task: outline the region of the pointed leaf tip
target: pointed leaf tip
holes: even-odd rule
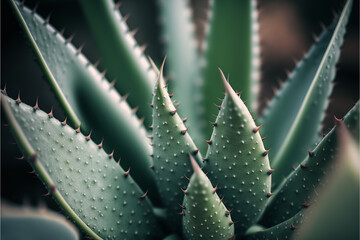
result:
[[[218,68],[220,72],[221,76],[225,89],[228,94],[230,94],[233,90],[226,78],[223,72],[220,68]]]
[[[198,175],[200,175],[198,174],[202,171],[201,170],[199,166],[196,162],[192,155],[190,153],[189,155],[190,159],[193,169],[194,169],[194,173]]]
[[[159,74],[159,70],[153,60],[150,56],[147,56],[148,59],[153,69],[156,73],[157,74]]]

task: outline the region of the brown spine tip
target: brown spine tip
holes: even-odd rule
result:
[[[114,6],[115,11],[116,10],[119,10],[120,6],[122,5],[121,2],[117,2]]]
[[[235,93],[239,96],[241,96],[241,95],[243,91],[239,91],[241,92],[237,92]]]
[[[195,150],[191,153],[194,155],[197,155],[198,151],[199,153],[199,148]]]
[[[104,139],[102,139],[100,143],[98,145],[99,148],[102,148],[103,147],[103,143]]]
[[[184,176],[189,182],[190,180],[190,178],[185,175]]]
[[[181,191],[186,195],[188,194],[188,191],[183,189],[183,188],[180,187]]]
[[[67,117],[65,117],[64,121],[61,122],[61,123],[64,127],[67,123]]]
[[[124,95],[124,97],[123,95],[121,99],[124,101],[126,101],[128,98],[130,94],[128,93]]]
[[[154,107],[153,104],[149,104],[149,105],[152,109]]]
[[[253,121],[256,121],[258,118],[258,116],[254,118]]]
[[[340,119],[335,116],[334,117],[335,121],[336,125],[337,125],[343,121],[343,120],[341,117]]]
[[[130,171],[130,166],[129,168],[124,174],[125,178],[126,177],[129,175]]]
[[[300,163],[301,168],[307,168],[308,166]]]
[[[151,126],[147,127],[151,130],[153,129],[153,126]]]
[[[144,194],[140,196],[140,199],[145,199],[148,193],[148,189]]]
[[[270,175],[276,170],[274,169],[270,169],[267,174]]]
[[[178,106],[175,110],[171,111],[170,110],[170,115],[173,115],[171,116],[175,115],[179,107]]]
[[[139,107],[137,106],[131,110],[133,114],[136,114],[137,110],[138,112]]]
[[[211,122],[210,120],[210,122],[215,128],[217,125],[217,123],[215,122]]]
[[[187,208],[182,205],[178,203],[177,203],[182,209],[186,209]]]
[[[225,214],[226,217],[228,217],[233,210],[234,209],[229,209],[231,210],[228,210]]]
[[[212,141],[211,140],[207,140],[203,139],[208,143],[206,144],[211,145],[212,143]]]
[[[114,155],[114,150],[112,150],[112,152],[107,156],[111,159]]]
[[[16,101],[17,104],[20,104],[21,102],[20,92],[19,90],[18,95]]]
[[[297,229],[297,228],[292,222],[291,224],[291,228],[290,226],[291,230],[293,230]]]
[[[39,110],[38,98],[37,97],[36,102],[33,108],[34,111]]]
[[[169,94],[170,99],[171,98],[174,96],[175,92],[171,94]]]
[[[216,185],[213,189],[213,193],[215,193],[217,191],[218,185],[217,183]]]
[[[52,106],[50,113],[49,111],[48,116],[49,118],[53,118],[54,117],[53,114],[53,108]]]
[[[147,167],[150,169],[154,169],[154,168],[153,164],[152,166]]]
[[[65,44],[67,44],[71,43],[75,35],[76,34],[72,34],[69,38],[66,39]]]
[[[76,130],[75,129],[76,133],[80,133],[80,130],[81,126],[79,124],[79,126]]]
[[[244,103],[245,104],[246,104],[248,100],[246,100],[242,102]]]
[[[24,155],[20,156],[22,157],[15,157],[15,159],[19,160],[23,160],[24,159]]]
[[[304,207],[309,207],[311,204],[304,202],[300,204]]]
[[[220,111],[221,108],[222,107],[216,104],[214,104]]]
[[[314,153],[312,151],[308,150],[308,153],[309,157],[313,157],[314,155]]]
[[[80,54],[82,51],[85,45],[85,43],[83,44],[76,50],[76,54]]]
[[[269,152],[271,149],[271,148],[267,150],[263,153],[263,156],[267,156]]]
[[[269,197],[273,196],[273,194],[269,192],[267,195],[267,198],[271,198]]]
[[[254,128],[253,131],[255,133],[257,133],[260,128],[261,128],[263,124],[261,124],[261,125]]]
[[[109,84],[112,89],[115,85],[117,80],[115,79],[114,79],[109,83],[111,84]]]
[[[183,215],[184,217],[185,213],[183,209],[182,211],[177,214],[182,215]]]
[[[182,119],[183,123],[185,123],[187,121],[188,117],[186,117]]]
[[[189,128],[188,126],[186,129],[181,131],[181,134],[184,135],[186,134]]]
[[[267,136],[263,136],[265,137],[262,137],[262,141],[264,141],[265,140]]]
[[[217,98],[218,100],[223,101],[225,99]]]
[[[6,84],[5,82],[4,87],[5,88],[1,89],[1,93],[5,95],[7,95]]]
[[[89,132],[88,136],[85,137],[85,138],[88,142],[91,138],[92,130],[90,130],[90,134]]]

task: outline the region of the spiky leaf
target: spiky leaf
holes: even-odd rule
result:
[[[2,94],[1,103],[15,137],[25,156],[49,191],[67,214],[90,236],[96,239],[132,239],[136,237],[144,239],[159,238],[160,234],[152,209],[150,201],[144,196],[144,192],[139,188],[130,175],[121,168],[114,160],[111,155],[109,156],[97,145],[79,132],[53,118],[52,116],[18,101],[13,100]]]
[[[291,172],[291,166],[299,164],[305,156],[306,151],[312,148],[320,133],[320,127],[332,88],[332,81],[335,76],[335,66],[340,54],[340,48],[343,42],[343,38],[345,33],[345,29],[351,9],[352,1],[348,0],[342,13],[329,30],[323,33],[319,40],[310,51],[308,55],[299,65],[280,91],[278,96],[273,101],[263,117],[264,127],[262,134],[267,136],[268,140],[266,145],[272,149],[270,157],[272,160],[272,166],[276,171],[273,176],[273,184],[278,184]]]
[[[336,126],[322,140],[318,145],[292,173],[284,183],[279,186],[279,190],[273,197],[269,203],[262,218],[261,223],[267,226],[272,226],[278,224],[292,216],[302,209],[306,208],[317,201],[317,195],[313,193],[318,191],[317,189],[322,187],[327,184],[325,179],[329,178],[329,170],[333,165],[337,151],[338,139],[336,135]],[[357,139],[359,135],[359,104],[358,102],[346,116],[345,115],[344,121],[351,132]]]
[[[116,79],[115,87],[123,95],[130,93],[129,98],[129,102],[134,106],[139,106],[139,117],[145,117],[146,126],[151,124],[151,110],[147,107],[151,100],[152,87],[156,79],[156,75],[144,54],[143,51],[134,38],[116,4],[111,0],[99,0],[95,1],[79,0],[80,4],[91,29],[100,51],[102,59],[107,69],[107,73],[111,79]]]
[[[209,118],[214,111],[213,104],[217,97],[222,97],[222,87],[217,77],[217,67],[222,68],[224,72],[229,73],[234,82],[232,82],[233,88],[238,91],[243,91],[243,98],[249,101],[250,106],[255,102],[258,78],[259,78],[258,68],[260,64],[259,57],[259,52],[258,29],[256,4],[256,0],[243,0],[239,1],[225,0],[216,0],[212,2],[210,13],[210,21],[207,40],[205,45],[204,74],[204,85],[203,89],[205,109],[205,117]],[[210,127],[206,127],[206,135],[209,136],[212,131]]]
[[[187,131],[187,129],[182,120],[177,113],[175,108],[170,98],[163,80],[163,72],[164,62],[160,70],[158,82],[154,87],[153,108],[153,144],[154,170],[158,183],[159,193],[164,205],[168,208],[168,222],[170,227],[176,231],[181,232],[181,216],[177,213],[181,211],[180,205],[183,200],[183,194],[180,188],[186,188],[188,181],[186,178],[191,176],[192,172],[188,154],[194,154],[199,164],[201,161],[201,155]]]
[[[216,192],[216,188],[213,188],[210,181],[192,157],[190,157],[194,169],[194,173],[190,180],[189,184],[186,190],[183,204],[183,210],[181,214],[183,217],[183,232],[187,240],[208,239],[232,239],[234,235],[234,226],[230,215],[230,211],[226,208]]]
[[[19,20],[37,55],[47,77],[61,104],[68,115],[68,119],[73,126],[79,127],[81,121],[83,130],[87,131],[93,127],[93,136],[99,135],[97,139],[104,137],[104,145],[108,151],[115,149],[115,157],[122,157],[122,166],[126,169],[131,166],[133,175],[144,191],[148,189],[155,198],[157,196],[155,186],[154,174],[147,168],[153,163],[150,157],[151,152],[151,148],[144,128],[125,100],[116,91],[90,63],[84,56],[75,49],[73,45],[66,40],[47,22],[38,15],[17,1],[11,1],[13,7]]]
[[[200,144],[203,138],[202,130],[203,126],[200,122],[201,111],[205,110],[200,105],[201,98],[200,87],[201,82],[199,69],[199,58],[197,53],[196,44],[194,33],[194,25],[191,20],[191,9],[187,5],[187,1],[183,0],[159,0],[161,21],[163,28],[163,37],[165,44],[165,51],[168,61],[168,72],[171,79],[172,90],[176,93],[174,97],[181,105],[179,112],[182,116],[188,116],[187,123],[192,127],[188,130],[196,144]]]
[[[250,113],[240,98],[234,91],[221,72],[221,76],[225,86],[226,94],[214,126],[214,130],[210,141],[206,159],[205,169],[209,172],[209,177],[214,185],[218,183],[219,194],[223,196],[229,209],[233,209],[232,216],[234,220],[239,222],[236,225],[237,234],[243,234],[247,228],[257,220],[264,209],[268,199],[271,195],[270,191],[271,183],[271,174],[267,152],[264,147],[261,137],[258,131],[259,129],[255,124]]]

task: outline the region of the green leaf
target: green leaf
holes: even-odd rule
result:
[[[184,195],[183,209],[180,214],[183,216],[183,234],[187,240],[210,239],[233,239],[234,233],[234,225],[230,216],[231,212],[225,206],[216,192],[216,186],[214,189],[209,179],[200,168],[192,156],[190,156],[191,162],[194,169],[194,173],[191,178],[188,187],[184,191],[185,197]]]
[[[151,203],[144,193],[137,185],[129,174],[129,171],[125,172],[114,160],[111,155],[107,155],[100,147],[79,132],[64,124],[42,111],[11,99],[2,94],[1,101],[3,109],[15,138],[25,157],[32,166],[39,177],[43,181],[49,192],[73,221],[91,237],[97,239],[103,238],[110,239],[128,239],[136,236],[142,239],[158,238],[162,236],[154,216]]]
[[[183,200],[183,194],[180,188],[185,188],[188,184],[187,177],[190,177],[193,171],[189,162],[189,153],[194,155],[198,163],[202,162],[202,158],[200,153],[190,136],[184,123],[177,113],[175,108],[170,98],[163,80],[163,70],[164,64],[161,66],[158,83],[154,86],[153,107],[153,152],[154,170],[157,180],[160,197],[167,208],[168,225],[173,230],[181,233],[181,215],[177,214],[182,211],[180,205]]]
[[[163,26],[163,38],[165,42],[165,51],[168,61],[168,72],[170,76],[171,89],[176,93],[174,97],[181,105],[178,112],[183,116],[188,116],[187,124],[192,127],[188,130],[194,141],[199,145],[203,138],[203,125],[200,119],[204,113],[200,112],[204,110],[200,105],[202,96],[200,86],[202,82],[200,78],[200,73],[199,58],[197,53],[194,29],[195,27],[191,20],[191,14],[190,9],[185,0],[159,0],[161,21]]]
[[[359,190],[360,176],[359,147],[350,134],[343,123],[341,121],[337,129],[337,136],[339,140],[339,150],[337,156],[335,167],[331,170],[331,174],[327,177],[327,183],[319,193],[319,200],[316,202],[309,213],[310,209],[305,212],[309,220],[304,223],[296,235],[296,239],[303,240],[328,239],[359,239]]]
[[[335,158],[338,152],[337,146],[338,144],[338,138],[336,135],[336,131],[337,127],[334,127],[322,140],[318,145],[304,160],[289,176],[286,181],[282,183],[268,205],[260,223],[268,227],[278,224],[294,215],[302,209],[306,208],[316,202],[318,197],[313,193],[319,191],[318,189],[327,184],[326,181],[330,176],[329,169],[334,168]],[[346,116],[343,120],[357,140],[359,136],[359,101]]]
[[[101,137],[104,137],[104,147],[109,153],[115,148],[115,156],[122,158],[121,165],[126,169],[131,167],[133,175],[144,191],[148,189],[151,196],[156,200],[157,194],[155,187],[155,179],[152,171],[148,168],[152,163],[152,159],[150,158],[151,148],[146,132],[142,124],[133,112],[127,103],[125,98],[120,96],[116,91],[90,63],[84,56],[80,53],[50,25],[38,15],[17,1],[11,1],[12,5],[19,20],[31,44],[37,55],[47,77],[60,102],[67,114],[71,124],[76,128],[80,126],[80,120],[82,126],[83,132],[88,132],[91,127],[93,129],[92,133],[96,140],[100,141]]]
[[[27,206],[21,207],[16,207],[2,201],[2,205],[1,228],[2,228],[1,239],[5,240],[24,239],[46,240],[50,239],[57,240],[76,240],[80,239],[76,228],[61,215],[50,211],[44,208],[35,209]]]
[[[239,1],[227,0],[216,0],[212,2],[210,17],[210,22],[209,31],[205,45],[204,74],[204,84],[203,89],[205,112],[205,118],[210,117],[215,111],[213,104],[218,97],[222,97],[222,88],[221,84],[218,80],[217,68],[220,67],[224,72],[229,74],[234,81],[231,86],[237,91],[243,91],[243,99],[249,101],[250,106],[254,103],[257,97],[256,93],[259,76],[258,69],[260,65],[257,14],[255,0],[243,0]],[[206,137],[211,134],[211,127],[206,127]]]
[[[271,195],[271,171],[267,154],[263,144],[262,139],[258,131],[260,129],[255,124],[250,113],[243,102],[230,86],[221,71],[223,82],[225,86],[226,94],[214,126],[214,130],[211,138],[209,142],[209,146],[206,158],[205,169],[214,185],[218,184],[218,193],[223,197],[228,209],[233,209],[232,214],[232,218],[237,222],[235,225],[237,234],[243,235],[248,228],[257,221],[264,209],[268,199]]]
[[[139,106],[139,116],[145,117],[145,123],[147,126],[151,124],[151,109],[148,108],[148,105],[151,101],[152,88],[156,79],[156,75],[145,56],[141,47],[137,43],[117,7],[112,0],[101,0],[93,1],[79,0],[80,5],[92,31],[94,38],[97,43],[103,62],[106,67],[108,76],[112,79],[116,79],[115,87],[122,95],[130,94],[128,99],[132,106]]]
[[[292,165],[297,165],[306,155],[306,151],[311,148],[317,139],[320,132],[320,127],[332,88],[332,81],[335,75],[335,65],[339,57],[345,29],[351,9],[352,1],[349,0],[346,4],[341,15],[328,31],[322,34],[319,40],[310,51],[307,57],[302,61],[270,105],[263,118],[264,126],[262,133],[267,137],[266,147],[271,147],[270,158],[272,161],[272,166],[276,171],[273,176],[273,184],[277,185],[290,173]]]

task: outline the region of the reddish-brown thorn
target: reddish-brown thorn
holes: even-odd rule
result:
[[[114,6],[115,11],[116,10],[120,10],[119,9],[122,4],[121,2],[117,2]]]
[[[153,108],[153,104],[149,104],[150,107]]]
[[[187,121],[188,117],[186,117],[182,119],[183,123],[185,123]]]
[[[243,91],[239,91],[241,92],[236,92],[236,93],[239,97],[241,95]]]
[[[145,199],[148,193],[148,189],[144,194],[140,196],[140,199]]]
[[[182,209],[186,209],[184,206],[178,203],[178,204]]]
[[[211,122],[210,120],[210,122],[215,128],[217,125],[217,123],[215,122]]]
[[[249,100],[247,100],[243,101],[244,104],[247,104],[245,103]]]
[[[190,181],[190,177],[189,179],[185,174],[184,177],[189,181]]]
[[[270,198],[273,194],[269,192],[267,195],[268,198]]]
[[[179,215],[185,215],[185,213],[183,209],[182,211],[177,214],[181,214]]]
[[[235,236],[232,236],[232,237],[227,240],[234,240],[235,238]]]
[[[175,92],[171,94],[169,94],[170,99],[171,98],[174,96]]]
[[[212,117],[213,115],[216,119],[218,116],[219,115],[212,114]]]
[[[145,117],[143,117],[139,119],[140,126],[141,125],[144,123]]]
[[[134,115],[138,110],[140,108],[137,106],[131,110]]]
[[[121,160],[121,156],[117,162],[117,164],[120,164]]]
[[[32,172],[27,172],[30,174],[35,174],[35,170],[30,171]]]
[[[2,93],[6,95],[7,95],[6,84],[5,82],[4,87],[5,88],[1,89],[1,91]]]
[[[36,102],[33,108],[34,111],[39,110],[38,98],[37,96]]]
[[[124,174],[125,178],[126,177],[129,175],[130,171],[130,166],[129,168]]]
[[[233,221],[229,223],[230,226],[240,221]]]
[[[269,149],[264,152],[263,155],[263,156],[267,156],[269,152],[271,149],[270,147]]]
[[[80,54],[82,51],[85,45],[85,43],[84,43],[81,45],[80,46],[76,51],[76,54]]]
[[[220,199],[220,203],[223,202],[224,197],[223,195]]]
[[[261,128],[263,124],[262,124],[258,126],[253,129],[253,132],[256,133],[257,133],[260,128]]]
[[[185,195],[188,194],[188,191],[183,189],[180,187],[180,188]]]
[[[216,104],[214,104],[220,111],[221,108],[222,107]]]
[[[189,128],[188,126],[186,129],[181,131],[181,134],[184,135],[185,135]]]
[[[151,130],[153,129],[153,126],[151,126],[147,127]]]
[[[258,118],[258,116],[254,118],[253,121],[256,121]]]
[[[98,145],[99,148],[102,148],[103,146],[104,137]]]
[[[154,169],[154,166],[150,166],[147,168]]]
[[[79,124],[79,126],[76,130],[75,129],[76,133],[80,133],[80,130],[81,126]]]
[[[49,111],[48,116],[49,118],[53,118],[54,117],[53,114],[53,108],[52,106],[50,113]]]
[[[293,230],[297,229],[297,228],[292,221],[291,226],[291,230]]]
[[[304,202],[300,204],[305,207],[309,207],[311,204]]]
[[[195,150],[191,153],[194,155],[197,155],[198,151],[199,153],[199,148]]]
[[[45,193],[47,194],[42,194],[43,198],[44,197],[50,196],[50,192]]]
[[[85,137],[88,142],[91,138],[92,130],[90,130],[90,134],[89,132],[88,136]]]
[[[24,155],[20,156],[22,157],[15,157],[15,159],[22,160],[24,159]]]
[[[309,157],[313,157],[314,153],[312,151],[308,150]]]
[[[115,79],[113,80],[109,83],[110,87],[112,87],[112,89],[115,85],[117,80]]]
[[[65,44],[71,43],[75,35],[76,34],[72,34],[69,38],[66,39]]]
[[[263,141],[267,138],[266,137],[267,136],[262,137],[262,141]]]
[[[207,144],[211,145],[212,143],[212,141],[204,139],[207,143]]]
[[[293,165],[291,166],[292,170],[296,170],[296,169]]]
[[[234,209],[229,209],[231,210],[228,210],[225,214],[226,217],[228,217],[233,210]]]
[[[301,163],[300,164],[301,168],[307,168],[308,166]]]
[[[19,90],[18,95],[18,96],[16,100],[16,103],[20,104],[21,103],[20,92]]]
[[[114,155],[114,150],[107,156],[110,158],[112,158]]]
[[[219,98],[217,98],[218,100],[223,101],[223,99]]]
[[[122,96],[121,100],[126,101],[128,98],[130,94],[128,93],[126,94],[123,96]]]
[[[153,136],[148,136],[149,139],[153,139]]]
[[[171,116],[175,115],[175,114],[177,111],[179,107],[178,106],[175,110],[171,111],[170,110],[170,115],[173,115]]]
[[[218,187],[218,184],[216,184],[216,185],[213,189],[213,193],[215,193]]]
[[[343,121],[343,120],[341,117],[340,119],[335,116],[334,117],[335,121],[336,125],[337,125]]]
[[[274,169],[270,169],[267,174],[270,175],[276,170]]]

